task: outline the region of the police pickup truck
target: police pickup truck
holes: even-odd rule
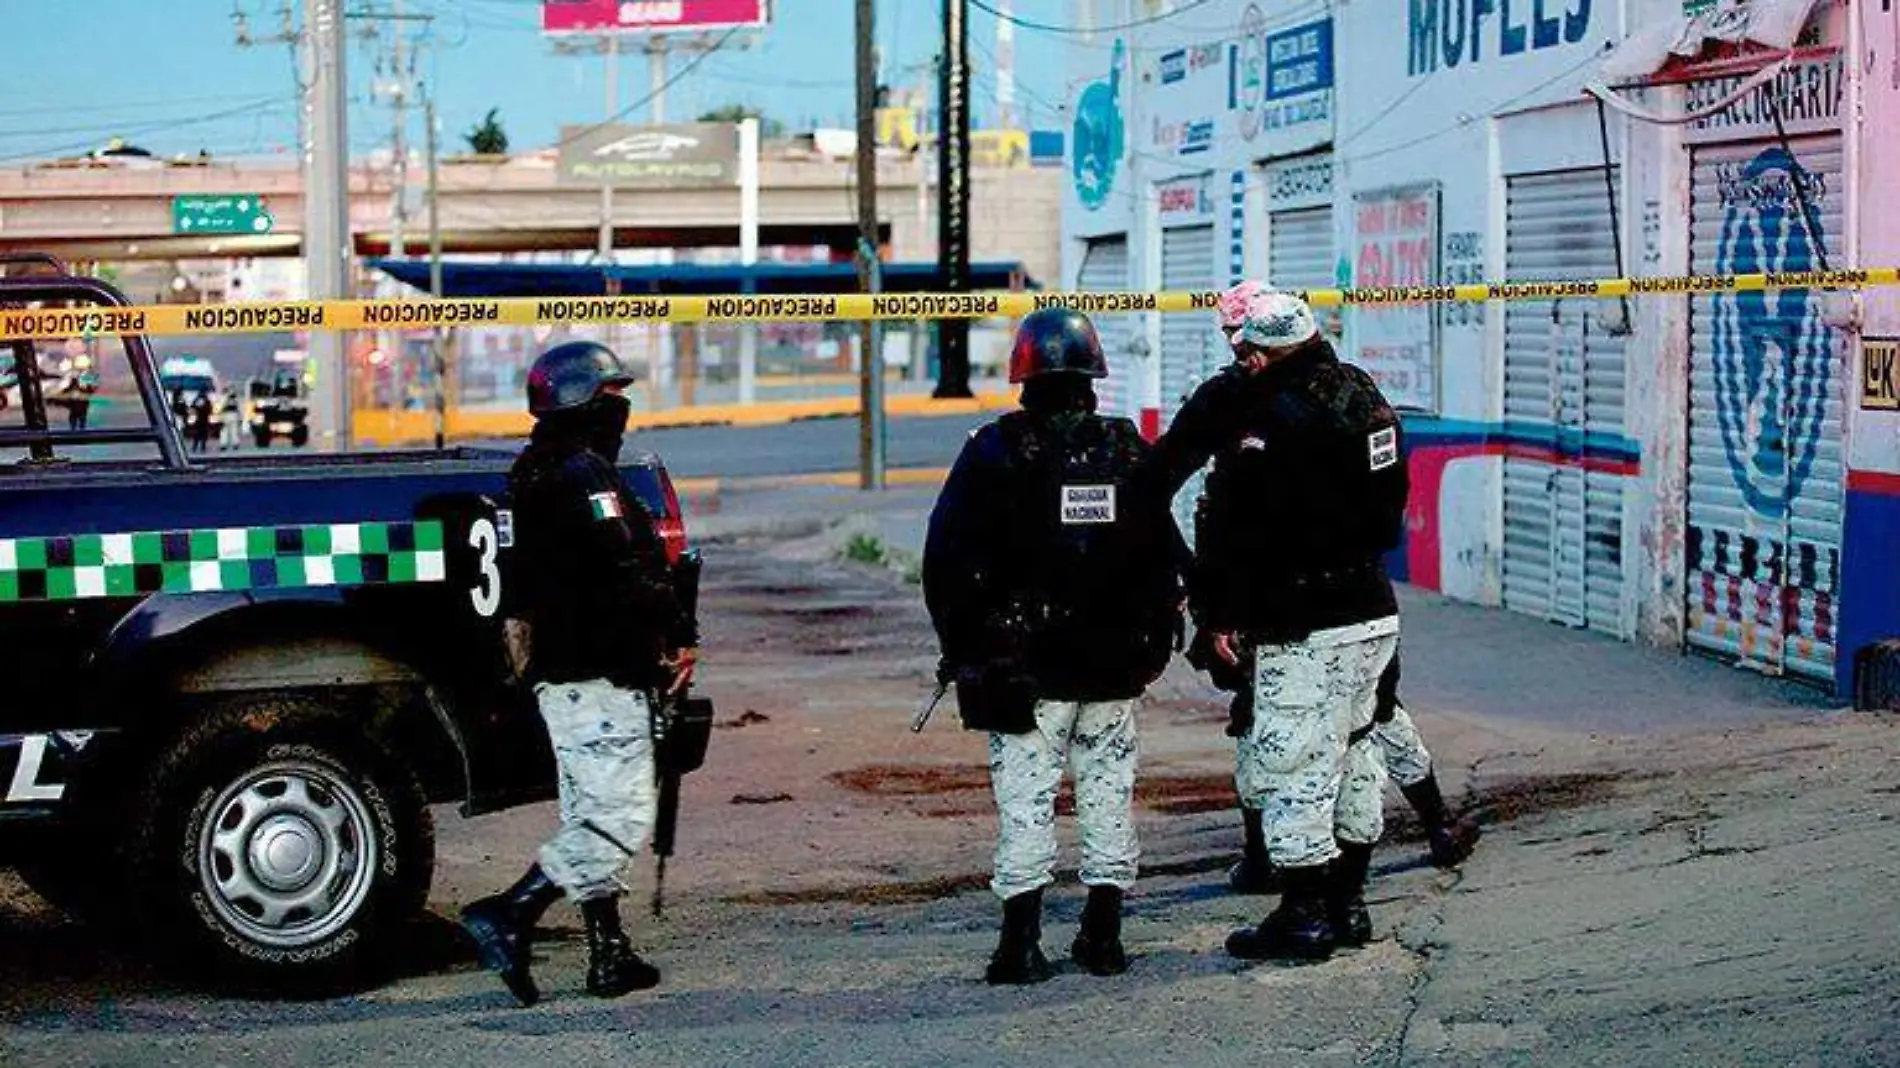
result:
[[[1,433],[0,492],[0,861],[71,913],[156,937],[166,959],[206,966],[212,979],[264,993],[358,984],[396,928],[422,910],[434,866],[431,803],[456,802],[471,816],[553,796],[553,764],[533,701],[513,677],[500,618],[511,575],[512,523],[503,495],[510,454],[475,450],[236,458],[195,465],[182,450],[146,339],[119,338],[137,391],[118,427],[49,430],[37,379],[21,375],[23,401]],[[628,481],[659,521],[685,604],[697,600],[697,556],[687,551],[679,500],[657,458],[631,461]],[[124,297],[102,281],[61,275],[0,277],[0,309],[124,305]],[[32,341],[0,340],[22,367],[38,360]]]

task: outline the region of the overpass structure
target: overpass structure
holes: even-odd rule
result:
[[[288,257],[301,255],[302,174],[291,160],[220,163],[46,164],[0,168],[0,252],[47,251],[71,263]],[[558,184],[552,152],[514,157],[445,159],[439,167],[440,223],[445,254],[591,251],[597,245],[601,208],[597,190]],[[973,259],[1019,261],[1032,277],[1053,279],[1059,276],[1061,169],[1043,167],[986,167],[973,169]],[[827,247],[846,258],[857,239],[851,161],[767,154],[761,161],[761,246]],[[616,248],[738,247],[740,203],[737,187],[622,191],[613,199]],[[916,155],[879,161],[880,213],[888,259],[934,260],[936,203],[932,170]],[[176,233],[173,221],[173,197],[209,194],[255,194],[275,221],[269,232],[237,235]],[[385,256],[391,248],[392,185],[389,168],[364,164],[351,169],[351,229],[358,256]],[[417,226],[403,235],[410,255],[427,246],[427,232]],[[411,210],[412,227],[424,212]]]

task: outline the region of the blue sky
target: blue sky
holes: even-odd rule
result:
[[[293,70],[287,45],[234,45],[233,2],[259,35],[276,32],[280,0],[87,0],[85,19],[74,19],[69,5],[48,0],[0,0],[7,39],[0,102],[0,163],[81,152],[118,135],[162,155],[208,149],[215,155],[290,153],[295,131]],[[448,149],[491,107],[498,107],[516,149],[550,144],[562,124],[599,121],[603,107],[602,59],[557,56],[539,30],[539,0],[404,0],[409,13],[434,13],[433,46],[424,51],[417,71],[435,85]],[[756,49],[714,55],[668,90],[668,118],[678,120],[730,101],[753,104],[793,128],[852,121],[852,0],[777,0],[774,25]],[[889,81],[913,85],[920,74],[902,70],[935,54],[940,31],[939,0],[878,0],[878,35]],[[1060,126],[1053,112],[1064,92],[1062,39],[1042,31],[1016,30],[1018,107],[1033,110],[1039,126]],[[352,42],[350,139],[355,153],[387,144],[393,123],[389,107],[369,101],[375,54],[388,51],[385,43]],[[978,124],[994,112],[995,19],[972,8],[972,56]],[[644,56],[623,58],[620,100],[623,107],[644,97],[650,81]],[[1070,20],[1064,0],[1015,0],[1019,17],[1059,24]],[[391,0],[349,0],[348,7],[390,9]],[[410,135],[418,144],[423,131],[415,120]]]

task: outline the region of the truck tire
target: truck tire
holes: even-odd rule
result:
[[[434,831],[422,790],[413,772],[341,713],[307,697],[256,693],[217,706],[182,733],[153,765],[130,829],[130,888],[145,901],[144,930],[158,934],[164,960],[186,961],[217,985],[287,996],[315,996],[365,988],[380,976],[379,955],[425,904],[434,860]]]
[[[309,430],[306,424],[299,424],[290,432],[290,441],[293,447],[304,447],[309,441]]]
[[[253,429],[253,438],[257,447],[261,449],[268,449],[272,441],[272,432],[267,428]]]

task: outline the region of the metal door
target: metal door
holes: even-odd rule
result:
[[[1134,337],[1138,321],[1131,313],[1092,315],[1109,365],[1109,377],[1098,383],[1098,409],[1102,414],[1136,418],[1138,403],[1131,373],[1130,339]],[[1125,236],[1091,239],[1087,244],[1079,274],[1077,288],[1084,291],[1124,291],[1130,289],[1128,243]]]
[[[1688,643],[1766,672],[1833,680],[1844,482],[1843,418],[1846,345],[1841,334],[1823,321],[1821,292],[1792,290],[1693,297],[1690,305],[1691,362],[1686,550]],[[1803,271],[1844,264],[1841,138],[1832,134],[1795,139],[1790,152],[1774,140],[1697,147],[1692,164],[1692,269],[1698,274]]]
[[[1164,427],[1170,423],[1184,401],[1200,383],[1224,363],[1219,357],[1222,344],[1212,314],[1170,313],[1161,317],[1160,346],[1162,387],[1161,412]],[[1165,229],[1161,237],[1161,282],[1164,290],[1206,290],[1215,284],[1215,241],[1213,225]],[[1174,501],[1175,517],[1190,545],[1193,541],[1192,516],[1193,505],[1204,484],[1204,473],[1192,477]]]
[[[1624,338],[1612,334],[1601,320],[1602,305],[1593,299],[1505,304],[1505,414],[1503,598],[1507,608],[1556,622],[1626,637],[1630,629],[1622,613],[1624,493],[1628,478],[1600,460],[1606,453],[1598,446],[1623,440],[1626,372]],[[1506,275],[1513,280],[1542,281],[1615,276],[1617,263],[1603,172],[1597,168],[1510,177],[1507,183]]]
[[[1268,283],[1279,289],[1299,290],[1327,288],[1334,284],[1333,219],[1330,206],[1274,212],[1269,215],[1269,256]]]

